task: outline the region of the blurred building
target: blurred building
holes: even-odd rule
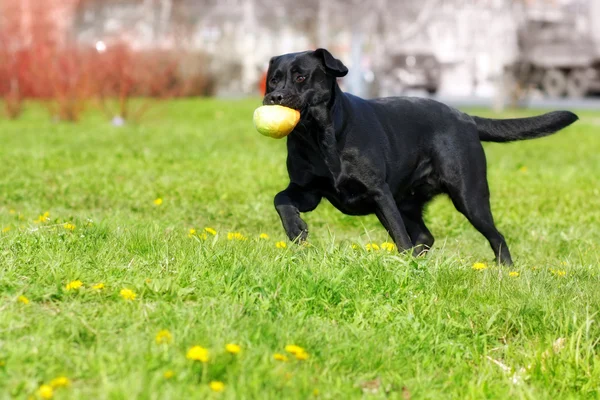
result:
[[[212,68],[221,77],[219,91],[232,94],[253,93],[271,55],[319,47],[328,47],[352,69],[345,82],[347,88],[366,95],[370,84],[386,73],[384,66],[398,54],[431,54],[442,65],[438,91],[449,94],[491,96],[495,89],[494,83],[505,67],[518,56],[517,30],[527,18],[573,20],[573,29],[587,34],[600,44],[600,0],[375,0],[366,2],[353,0],[136,0],[0,0],[2,7],[17,7],[22,15],[22,35],[26,38],[32,20],[39,17],[40,5],[49,11],[45,17],[57,22],[54,33],[59,40],[70,35],[87,46],[109,46],[114,42],[125,42],[136,49],[182,49],[207,53],[212,61]]]

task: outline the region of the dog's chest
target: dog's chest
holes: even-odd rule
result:
[[[372,190],[368,187],[368,183],[376,178],[353,173],[352,168],[342,162],[342,172],[336,176],[320,177],[316,179],[318,183],[317,187],[323,196],[336,208],[346,214],[353,215],[366,215],[371,214],[374,210],[374,198]]]

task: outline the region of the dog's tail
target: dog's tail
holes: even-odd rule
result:
[[[566,111],[556,111],[534,117],[526,118],[506,119],[502,120],[477,117],[473,117],[479,133],[480,140],[494,142],[505,142],[537,138],[547,136],[556,132],[570,125],[578,120],[578,116],[572,112]]]

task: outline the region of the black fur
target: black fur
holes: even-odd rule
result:
[[[567,111],[555,111],[537,117],[500,120],[494,119],[489,119],[477,117],[473,117],[478,129],[480,140],[484,141],[499,142],[505,142],[543,137],[556,132],[568,126],[578,120],[578,116],[571,112]]]
[[[413,248],[416,256],[433,246],[434,238],[425,225],[422,217],[425,206],[435,195],[447,193],[457,209],[488,239],[498,261],[510,265],[512,261],[506,242],[495,226],[489,204],[489,191],[486,176],[486,159],[480,140],[503,142],[544,136],[572,124],[578,117],[569,112],[554,112],[539,117],[508,120],[496,120],[473,117],[434,100],[404,97],[365,100],[341,91],[335,79],[347,73],[348,69],[325,49],[283,55],[271,59],[267,80],[267,90],[263,104],[279,104],[300,110],[302,119],[287,139],[288,156],[287,164],[290,180],[288,187],[275,196],[275,207],[290,240],[306,240],[308,233],[307,225],[300,217],[300,213],[314,210],[324,197],[343,213],[354,215],[376,214],[401,252]]]

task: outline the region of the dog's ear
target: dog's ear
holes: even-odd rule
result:
[[[347,75],[348,69],[340,60],[335,58],[327,49],[319,48],[312,53],[312,54],[321,60],[327,72],[336,77],[342,77]]]

